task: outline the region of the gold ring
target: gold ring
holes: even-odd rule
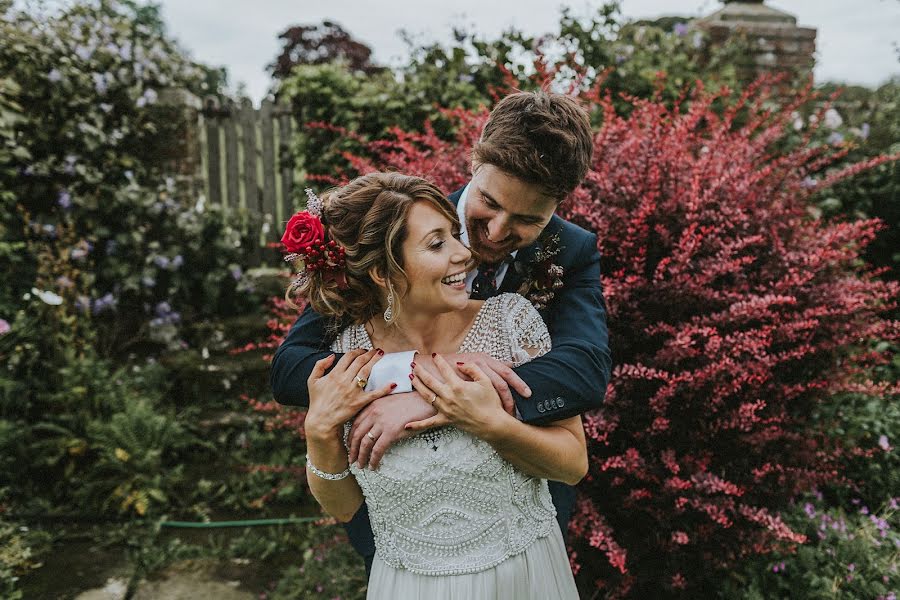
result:
[[[367,379],[358,376],[355,378],[356,384],[359,388],[364,389],[368,383]]]
[[[431,400],[430,401],[431,405],[433,406],[438,396],[436,395],[438,394],[434,394]]]
[[[376,441],[377,438],[376,437],[372,435],[371,431],[370,431],[366,434],[371,440]]]

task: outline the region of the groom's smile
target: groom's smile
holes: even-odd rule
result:
[[[557,205],[555,199],[547,196],[539,185],[528,183],[504,172],[493,165],[486,164],[476,166],[469,188],[465,209],[466,227],[471,247],[479,254],[482,262],[491,263],[501,261],[509,254],[534,242],[552,217]]]

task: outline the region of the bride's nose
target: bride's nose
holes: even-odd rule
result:
[[[452,261],[455,263],[466,263],[471,259],[472,255],[471,250],[464,244],[460,241],[456,240],[457,247],[454,252],[452,256]]]

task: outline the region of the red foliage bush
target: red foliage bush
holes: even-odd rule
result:
[[[609,597],[660,597],[712,593],[723,570],[749,555],[806,541],[782,522],[777,511],[798,493],[827,482],[840,484],[841,441],[824,437],[810,418],[816,406],[843,390],[865,390],[876,396],[898,391],[865,382],[866,369],[888,357],[865,349],[867,340],[898,340],[898,325],[885,317],[896,304],[898,285],[881,281],[859,258],[881,225],[876,221],[828,222],[810,210],[810,194],[895,157],[884,157],[829,173],[828,167],[847,150],[813,145],[808,138],[801,145],[788,148],[790,113],[813,97],[808,91],[779,102],[762,82],[739,97],[697,89],[675,108],[653,100],[629,99],[628,117],[616,115],[610,97],[592,93],[583,99],[602,114],[602,125],[596,133],[594,170],[561,209],[561,215],[599,234],[615,369],[602,409],[585,417],[592,463],[571,526],[572,555],[582,587],[606,590]],[[450,192],[468,180],[468,152],[487,114],[457,111],[459,138],[450,144],[429,133],[394,132],[392,139],[369,144],[367,156],[346,156],[358,173],[388,169],[426,176]]]

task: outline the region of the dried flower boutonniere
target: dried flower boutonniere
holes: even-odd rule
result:
[[[537,310],[544,310],[553,299],[557,290],[563,287],[564,268],[552,261],[561,251],[559,234],[553,234],[539,241],[539,246],[533,258],[526,263],[516,263],[516,268],[520,270],[523,280],[517,292],[529,300]]]

